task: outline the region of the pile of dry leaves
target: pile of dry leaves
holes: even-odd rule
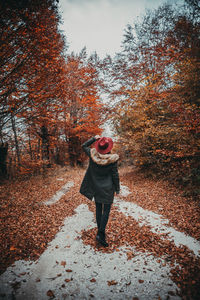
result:
[[[52,240],[63,224],[65,217],[73,214],[75,209],[79,204],[84,203],[89,205],[90,210],[94,212],[94,204],[80,195],[79,190],[80,184],[84,173],[83,169],[60,168],[55,170],[50,171],[46,177],[38,176],[24,181],[6,182],[0,185],[0,192],[1,198],[0,202],[1,216],[0,234],[1,270],[1,274],[11,264],[16,260],[21,259],[37,259],[46,248],[48,243]],[[153,254],[159,260],[161,256],[171,265],[171,276],[173,281],[180,287],[182,299],[199,299],[200,289],[200,260],[195,257],[186,247],[177,248],[174,243],[168,240],[163,240],[161,235],[152,233],[148,226],[139,227],[138,223],[132,217],[127,217],[121,213],[113,206],[107,228],[109,247],[105,249],[97,245],[95,239],[96,233],[96,229],[81,232],[84,243],[91,245],[97,251],[102,251],[110,253],[115,251],[119,251],[119,247],[123,245],[127,247],[127,259],[134,259],[135,254],[133,249]],[[127,196],[124,200],[136,203],[142,207],[158,213],[169,219],[170,223],[169,225],[198,239],[200,238],[200,210],[198,204],[190,199],[187,199],[181,196],[179,191],[172,187],[167,183],[161,180],[155,182],[139,173],[128,168],[120,169],[120,177],[122,182],[130,188],[131,194]],[[69,190],[58,202],[49,206],[44,205],[44,202],[54,195],[64,184],[70,180],[74,180],[74,187]]]
[[[16,260],[23,259],[37,259],[46,248],[48,243],[52,240],[63,224],[65,217],[73,214],[75,208],[86,200],[79,194],[79,184],[83,175],[83,170],[60,168],[55,170],[50,171],[46,177],[41,176],[33,177],[27,180],[11,182],[5,182],[0,185],[0,204],[1,214],[0,237],[0,270],[1,274],[11,264]],[[50,206],[46,206],[43,202],[52,197],[64,184],[73,179],[75,187],[69,190],[61,200]]]
[[[184,299],[199,299],[200,291],[200,259],[195,257],[193,253],[183,246],[179,248],[171,241],[162,239],[161,234],[154,234],[148,226],[139,226],[137,221],[130,217],[127,217],[121,213],[113,206],[107,228],[108,233],[107,238],[109,244],[109,248],[102,248],[95,242],[96,230],[92,229],[88,231],[83,231],[82,236],[85,243],[90,245],[96,249],[96,251],[101,251],[109,253],[117,251],[120,246],[135,247],[136,250],[144,252],[148,251],[158,258],[162,256],[171,266],[171,278],[181,290],[180,296]],[[124,200],[136,203],[145,209],[156,212],[169,219],[169,225],[184,233],[192,236],[200,241],[200,211],[199,204],[191,199],[187,199],[181,195],[180,191],[177,190],[168,183],[161,180],[155,182],[141,174],[134,171],[130,168],[120,169],[121,181],[130,188],[131,193]],[[133,259],[135,255],[131,247],[127,255],[127,259]]]

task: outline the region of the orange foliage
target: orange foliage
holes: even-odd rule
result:
[[[103,107],[100,101],[100,88],[102,84],[100,80],[94,60],[88,59],[84,49],[78,56],[65,54],[66,47],[64,38],[58,29],[59,17],[56,0],[33,1],[17,2],[10,0],[1,5],[3,13],[1,32],[1,42],[0,51],[2,62],[0,69],[0,138],[9,142],[9,154],[16,153],[21,172],[30,172],[40,164],[40,160],[59,163],[63,163],[69,158],[73,164],[82,161],[80,150],[81,141],[89,136],[101,133],[101,112]],[[32,161],[28,164],[27,154]],[[11,127],[14,137],[9,131]]]
[[[200,91],[199,78],[200,74],[199,55],[199,21],[195,18],[195,14],[190,12],[189,8],[181,11],[180,7],[175,10],[168,5],[164,5],[156,10],[147,13],[141,22],[134,25],[134,32],[130,25],[127,29],[124,42],[124,51],[117,55],[112,74],[117,84],[117,88],[113,93],[114,99],[119,98],[117,106],[113,108],[113,118],[121,143],[126,151],[131,157],[135,165],[148,168],[158,173],[167,175],[170,170],[172,178],[189,185],[199,184],[200,176],[199,153],[199,141],[200,126],[199,99]]]

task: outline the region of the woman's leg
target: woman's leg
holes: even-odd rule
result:
[[[101,223],[102,213],[102,203],[99,203],[95,202],[96,208],[96,219],[98,230],[99,231]]]
[[[102,236],[104,239],[105,237],[105,231],[106,227],[109,217],[111,206],[111,204],[103,204],[103,213],[101,217],[101,221],[100,225],[99,232]]]

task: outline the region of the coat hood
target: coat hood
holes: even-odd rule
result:
[[[119,160],[119,155],[117,154],[101,154],[94,148],[92,148],[91,151],[91,157],[94,162],[99,165],[104,166],[109,164],[114,163]]]

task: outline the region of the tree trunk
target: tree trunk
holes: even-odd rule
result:
[[[0,146],[0,176],[4,177],[7,176],[7,161],[8,147],[8,143],[4,144],[3,142]]]
[[[19,165],[21,160],[19,146],[18,142],[16,129],[14,116],[11,114],[11,118],[12,128],[14,134],[15,144],[17,159],[18,165]]]
[[[33,159],[33,153],[31,144],[31,140],[30,131],[28,132],[29,140],[29,154],[32,161]]]
[[[80,160],[81,150],[80,142],[79,138],[75,136],[76,137],[70,137],[68,141],[68,148],[69,158],[71,166],[75,166],[79,164]]]
[[[47,127],[43,125],[41,128],[41,133],[40,135],[42,139],[42,159],[45,160],[49,160],[49,136]]]
[[[40,139],[38,139],[37,152],[37,159],[41,158],[40,157]]]

